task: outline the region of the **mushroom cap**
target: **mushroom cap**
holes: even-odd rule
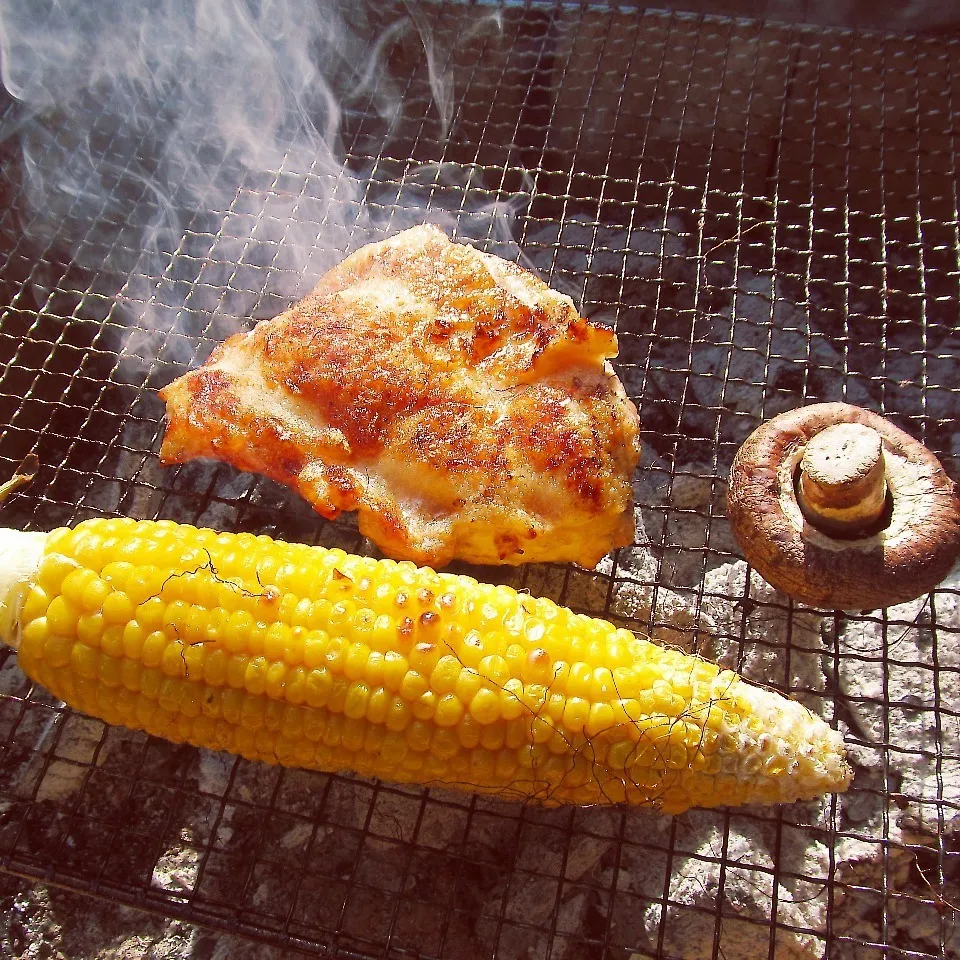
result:
[[[761,425],[742,445],[732,464],[727,494],[729,522],[746,559],[769,583],[802,602],[822,608],[853,610],[875,609],[921,597],[945,578],[960,555],[960,502],[954,485],[935,456],[917,440],[873,412],[844,403],[822,403],[802,407],[780,415]],[[886,524],[868,535],[852,538],[832,537],[805,520],[796,495],[797,471],[808,441],[827,427],[841,422],[862,424],[875,430],[882,440],[883,458],[890,503]]]

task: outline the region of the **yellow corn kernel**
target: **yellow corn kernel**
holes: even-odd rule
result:
[[[436,706],[434,717],[436,724],[441,727],[451,727],[457,725],[460,721],[464,714],[464,709],[460,700],[455,696],[451,694],[446,694],[441,697]]]
[[[218,687],[224,686],[227,681],[227,669],[229,658],[225,650],[221,648],[213,648],[204,660],[203,669],[203,678],[205,683],[211,686]]]
[[[447,655],[440,658],[431,673],[429,681],[431,689],[440,696],[447,694],[455,690],[462,668],[460,662],[453,655]]]
[[[160,671],[152,668],[143,667],[140,672],[139,682],[140,684],[140,690],[148,699],[156,699],[159,694],[160,687],[166,678]]]
[[[289,703],[297,705],[305,703],[306,694],[306,682],[307,672],[303,666],[296,666],[286,672],[286,676],[284,686],[284,697]]]
[[[293,745],[304,737],[303,726],[304,728],[304,711],[300,708],[295,706],[287,705],[284,709],[280,726],[281,736]]]
[[[413,718],[410,706],[407,700],[399,696],[394,696],[389,707],[386,720],[386,726],[391,730],[397,732],[403,731],[412,722]]]
[[[322,738],[323,745],[330,748],[338,747],[341,745],[343,721],[344,718],[338,714],[330,714],[327,719]]]
[[[247,730],[258,730],[264,725],[265,701],[261,697],[247,694],[243,696],[240,712],[240,725]]]
[[[555,732],[555,728],[549,717],[537,715],[533,719],[530,727],[532,743],[536,745],[545,744],[553,738]]]
[[[274,622],[267,629],[264,637],[263,654],[268,661],[276,662],[284,659],[286,650],[291,644],[291,628],[284,622]]]
[[[371,754],[379,754],[381,750],[382,744],[387,732],[383,726],[368,723],[363,726],[363,738],[362,749],[364,753]],[[372,772],[376,768],[370,768]]]
[[[479,723],[485,725],[495,723],[501,716],[501,703],[498,691],[483,688],[478,691],[471,701],[469,707],[470,715]]]
[[[363,679],[372,687],[377,687],[382,685],[384,681],[385,658],[382,652],[374,650],[370,650],[366,657],[366,661],[363,667],[362,673],[362,677],[357,679]]]
[[[74,634],[79,614],[77,607],[63,596],[58,595],[53,597],[47,609],[45,616],[51,631],[58,634],[69,636]]]
[[[282,701],[274,699],[267,699],[264,703],[264,723],[267,730],[276,731],[280,730],[286,706]]]
[[[151,632],[162,627],[167,605],[157,597],[153,597],[135,607],[133,619],[147,632]]]
[[[430,676],[442,656],[442,651],[436,643],[424,641],[414,645],[409,655],[409,661],[411,669],[426,677]]]
[[[584,726],[584,732],[590,737],[597,737],[605,733],[612,732],[615,726],[614,711],[608,702],[593,702],[590,707],[589,716]]]
[[[410,702],[414,701],[425,693],[429,688],[429,684],[423,675],[414,670],[408,670],[403,679],[400,685],[399,692],[404,699]]]
[[[121,561],[114,561],[105,565],[100,574],[102,579],[109,584],[116,590],[123,590],[128,578],[137,568],[132,563]]]
[[[42,562],[38,574],[37,582],[50,597],[59,595],[64,581],[69,574],[80,568],[80,564],[71,557],[55,551],[47,553]]]
[[[181,636],[185,634],[191,606],[182,600],[175,600],[166,604],[161,629],[166,630],[172,636]]]
[[[388,730],[385,734],[381,743],[380,752],[381,758],[388,763],[391,769],[395,769],[403,762],[409,751],[409,747],[403,733]]]
[[[366,717],[369,722],[374,725],[385,725],[389,710],[392,696],[384,687],[379,687],[371,691],[367,704],[366,713]]]
[[[49,629],[45,617],[39,617],[28,622],[21,630],[19,645],[19,658],[24,670],[31,667],[35,670],[44,665],[56,666],[48,662],[49,657],[44,655],[49,641]],[[67,652],[67,659],[63,662],[68,662],[70,652]],[[54,646],[50,645],[49,650],[52,652]]]
[[[162,586],[168,575],[158,567],[150,565],[139,565],[133,564],[134,569],[127,577],[125,583],[125,591],[133,603],[138,606],[148,603],[152,599],[159,600]]]
[[[124,628],[122,635],[122,643],[123,655],[131,660],[140,661],[143,648],[148,632],[138,621],[131,621]]]
[[[343,712],[347,697],[350,690],[350,683],[345,677],[339,676],[334,676],[331,689],[327,705],[328,709],[331,713],[341,714]]]
[[[68,573],[61,584],[59,594],[76,607],[82,607],[81,600],[88,585],[99,579],[95,571],[89,568],[80,566]]]
[[[156,667],[160,665],[170,641],[166,633],[162,631],[154,631],[144,638],[139,658],[146,667]]]
[[[581,698],[590,696],[593,674],[593,667],[587,662],[576,662],[571,664],[565,685],[565,691],[569,696]]]
[[[122,683],[125,689],[132,693],[141,691],[141,666],[139,662],[124,657],[120,661],[121,669],[120,674]]]
[[[247,661],[244,673],[243,685],[250,694],[257,695],[263,694],[266,687],[267,673],[270,665],[265,657],[253,657]]]
[[[241,654],[235,654],[228,658],[226,666],[226,679],[227,685],[233,689],[243,689],[245,686],[247,665],[249,658]]]
[[[343,710],[346,717],[356,720],[363,718],[366,714],[370,697],[370,690],[366,683],[359,681],[350,685],[345,698]]]
[[[461,751],[461,746],[455,731],[439,727],[434,730],[430,745],[430,752],[432,757],[441,760],[450,760],[458,755]],[[446,769],[441,766],[438,771],[442,777],[446,773]],[[459,778],[454,772],[450,777],[455,783]]]
[[[363,678],[366,671],[369,657],[371,653],[370,648],[365,642],[351,644],[344,657],[344,673],[351,680],[359,680]]]
[[[484,687],[484,680],[473,668],[463,668],[458,675],[455,688],[455,692],[458,698],[465,704],[469,704],[480,690]]]
[[[457,652],[458,658],[464,667],[477,668],[485,654],[485,647],[484,638],[478,630],[472,628],[464,637]]]
[[[579,697],[569,697],[566,702],[563,713],[563,723],[566,728],[575,732],[581,731],[589,718],[590,704],[588,701]]]
[[[255,622],[251,613],[243,608],[231,612],[224,627],[224,641],[225,647],[230,653],[251,652],[250,641],[255,632]]]
[[[304,734],[308,741],[315,744],[322,739],[325,729],[328,715],[325,711],[315,710],[305,710],[303,717],[303,724]]]
[[[288,673],[286,664],[283,662],[275,662],[268,665],[264,682],[264,692],[273,700],[285,699],[287,675]]]
[[[399,691],[409,669],[408,661],[404,655],[396,651],[385,651],[384,656],[383,681],[385,686],[392,691]]]
[[[326,667],[321,666],[308,672],[304,682],[305,700],[308,706],[315,708],[321,708],[327,705],[333,685],[333,679]]]
[[[542,647],[536,647],[528,651],[521,668],[521,679],[527,684],[548,684],[552,679],[552,660],[547,650]]]
[[[35,584],[29,590],[22,606],[20,616],[23,622],[28,622],[45,616],[51,598],[39,584]]]
[[[509,667],[504,657],[497,655],[493,655],[482,658],[478,666],[478,673],[496,687],[501,687],[509,679],[510,675]]]
[[[343,673],[344,662],[347,651],[345,642],[341,637],[332,635],[326,641],[323,659],[323,664],[335,675],[339,675]]]
[[[100,646],[100,641],[104,626],[104,620],[102,614],[93,614],[85,613],[78,616],[76,627],[76,636],[84,643],[91,646]]]
[[[221,717],[222,713],[222,691],[204,687],[202,689],[201,706],[202,714],[207,717],[213,719],[217,719]]]
[[[482,726],[469,714],[464,714],[457,725],[457,732],[460,743],[466,749],[471,750],[479,744],[481,739]]]
[[[329,638],[324,631],[313,629],[302,640],[302,661],[307,668],[312,669],[319,668],[326,665],[325,656]]]
[[[433,691],[428,689],[409,704],[411,712],[416,719],[421,720],[431,720],[435,715],[438,702],[438,697]]]
[[[113,624],[105,627],[101,633],[99,642],[100,648],[106,655],[119,657],[123,655],[123,648],[124,628],[117,624]]]
[[[355,752],[363,750],[366,729],[366,725],[356,718],[348,717],[344,717],[341,735],[341,744],[344,749]]]
[[[91,613],[101,610],[106,600],[112,592],[110,586],[98,577],[94,577],[86,586],[78,600],[78,606],[86,612]]]
[[[505,683],[500,693],[500,713],[504,720],[511,721],[521,717],[528,712],[528,708],[524,702],[522,681],[517,678],[510,678]]]
[[[161,654],[160,666],[164,674],[170,677],[179,677],[186,676],[187,668],[184,644],[178,640],[167,643]]]
[[[419,752],[425,751],[429,748],[433,732],[433,728],[431,724],[421,720],[413,720],[406,730],[406,741],[411,750]]]
[[[85,680],[93,680],[97,675],[99,670],[100,652],[82,643],[75,643],[71,649],[69,664],[75,675]]]

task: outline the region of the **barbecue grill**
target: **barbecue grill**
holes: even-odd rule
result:
[[[530,267],[619,334],[618,372],[640,413],[644,452],[636,480],[637,540],[590,570],[558,565],[474,571],[717,660],[797,698],[843,731],[856,773],[849,794],[784,808],[697,812],[670,819],[645,810],[542,808],[433,789],[272,768],[116,729],[69,711],[23,677],[11,652],[0,653],[0,870],[318,956],[457,958],[934,958],[960,955],[960,585],[955,578],[916,602],[856,615],[805,608],[767,586],[743,563],[725,518],[725,478],[737,447],[762,420],[810,401],[844,400],[877,410],[922,441],[960,477],[957,304],[960,300],[960,32],[883,33],[878,23],[828,27],[603,5],[526,2],[522,4],[378,4],[351,33],[358,72],[343,97],[337,164],[289,151],[264,168],[223,169],[229,191],[202,205],[174,186],[158,194],[150,174],[173,123],[159,93],[136,109],[91,86],[66,111],[30,98],[30,80],[3,101],[0,302],[0,479],[34,451],[42,464],[35,481],[3,506],[4,525],[42,530],[96,515],[159,517],[371,552],[349,516],[328,524],[288,490],[210,462],[161,469],[157,457],[164,415],[156,390],[206,357],[222,338],[280,310],[353,247],[421,220]],[[62,169],[59,187],[36,204],[36,170]],[[916,31],[950,17],[930,7],[910,27]]]

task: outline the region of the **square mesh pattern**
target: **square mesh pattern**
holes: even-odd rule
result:
[[[328,524],[288,490],[208,461],[161,469],[157,457],[164,413],[155,390],[202,360],[223,337],[278,312],[352,247],[427,218],[461,239],[523,262],[619,333],[618,373],[640,412],[644,452],[635,483],[638,540],[589,571],[561,564],[474,571],[720,661],[798,698],[843,731],[856,777],[846,796],[777,809],[695,812],[674,818],[632,809],[549,809],[339,776],[282,770],[155,740],[72,713],[23,677],[11,652],[0,653],[0,869],[322,956],[457,958],[935,958],[960,954],[960,596],[955,579],[919,601],[855,617],[801,607],[765,585],[741,560],[724,515],[725,479],[736,448],[763,419],[810,401],[841,399],[878,410],[928,445],[954,477],[960,473],[958,148],[960,144],[960,35],[892,37],[624,9],[532,4],[383,6],[374,25],[404,107],[402,122],[389,126],[369,102],[344,113],[344,170],[306,169],[296,160],[242,183],[227,208],[190,213],[176,246],[148,257],[109,207],[69,249],[55,236],[37,244],[13,138],[3,141],[0,291],[0,474],[7,477],[32,450],[43,464],[35,482],[4,506],[4,525],[44,529],[96,515],[158,517],[369,551],[349,516]],[[432,38],[450,82],[442,103],[411,30],[383,33],[407,16]],[[16,104],[7,103],[4,124],[18,123]]]

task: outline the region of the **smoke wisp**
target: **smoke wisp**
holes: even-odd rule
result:
[[[427,109],[442,140],[455,124],[455,84],[449,65],[461,52],[437,42],[430,22],[420,10],[298,0],[162,0],[145,6],[117,0],[0,0],[0,77],[9,99],[0,127],[0,141],[17,145],[20,198],[18,228],[36,251],[51,250],[116,285],[120,305],[112,313],[139,330],[125,348],[146,359],[161,349],[155,335],[184,332],[185,316],[198,309],[218,319],[209,335],[221,336],[251,317],[267,315],[308,290],[318,276],[346,253],[372,238],[427,220],[477,236],[510,241],[510,222],[524,202],[523,194],[503,202],[478,186],[476,170],[439,161],[417,165],[380,162],[378,150],[402,123],[410,89],[392,77],[390,59],[397,46],[417,50],[432,102]],[[498,30],[495,15],[479,19],[458,39],[475,49]],[[443,188],[456,186],[457,206],[444,211]]]

